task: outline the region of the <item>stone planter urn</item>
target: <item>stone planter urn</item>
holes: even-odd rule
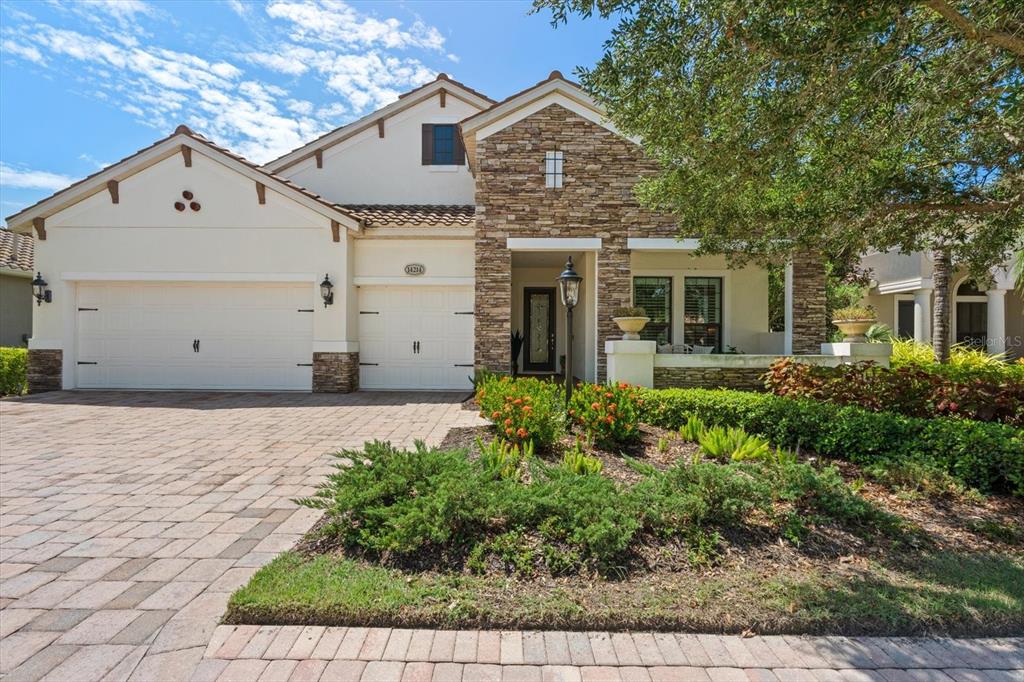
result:
[[[833,324],[844,334],[844,341],[854,343],[862,343],[866,341],[866,333],[877,321],[873,319],[850,319],[846,320],[833,320]]]
[[[650,318],[645,316],[619,316],[612,319],[623,332],[622,340],[640,340],[639,334],[650,320]]]

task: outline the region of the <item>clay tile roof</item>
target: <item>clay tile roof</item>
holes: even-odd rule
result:
[[[399,205],[343,205],[343,209],[357,218],[367,227],[423,226],[428,227],[469,227],[474,225],[475,205]]]
[[[5,229],[0,229],[0,269],[25,271],[32,272],[34,265],[33,261],[34,253],[34,240],[32,236],[13,233]]]

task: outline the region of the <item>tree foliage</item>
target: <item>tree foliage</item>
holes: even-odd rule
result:
[[[596,66],[578,71],[582,84],[607,110],[609,116],[625,133],[642,137],[647,153],[660,162],[663,172],[642,182],[636,190],[646,205],[677,214],[681,235],[701,237],[702,251],[729,253],[734,261],[767,260],[796,249],[823,249],[839,260],[849,260],[868,249],[945,250],[953,260],[979,273],[1005,258],[1024,233],[1024,91],[1024,3],[1014,0],[964,2],[889,0],[850,2],[804,0],[536,0],[535,9],[550,9],[557,24],[574,15],[616,17],[620,20]]]

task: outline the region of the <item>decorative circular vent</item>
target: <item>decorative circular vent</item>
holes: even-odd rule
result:
[[[186,201],[176,201],[174,205],[175,210],[182,213],[187,207],[193,211],[197,212],[201,210],[201,205],[198,201],[194,201],[194,194],[189,190],[185,190],[181,192],[181,196]]]

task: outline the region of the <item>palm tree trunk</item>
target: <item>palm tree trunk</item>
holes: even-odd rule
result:
[[[932,340],[933,350],[937,361],[941,363],[948,363],[950,351],[949,335],[950,323],[949,285],[951,266],[950,252],[946,249],[937,249],[934,253],[933,282],[934,286],[933,327]]]

